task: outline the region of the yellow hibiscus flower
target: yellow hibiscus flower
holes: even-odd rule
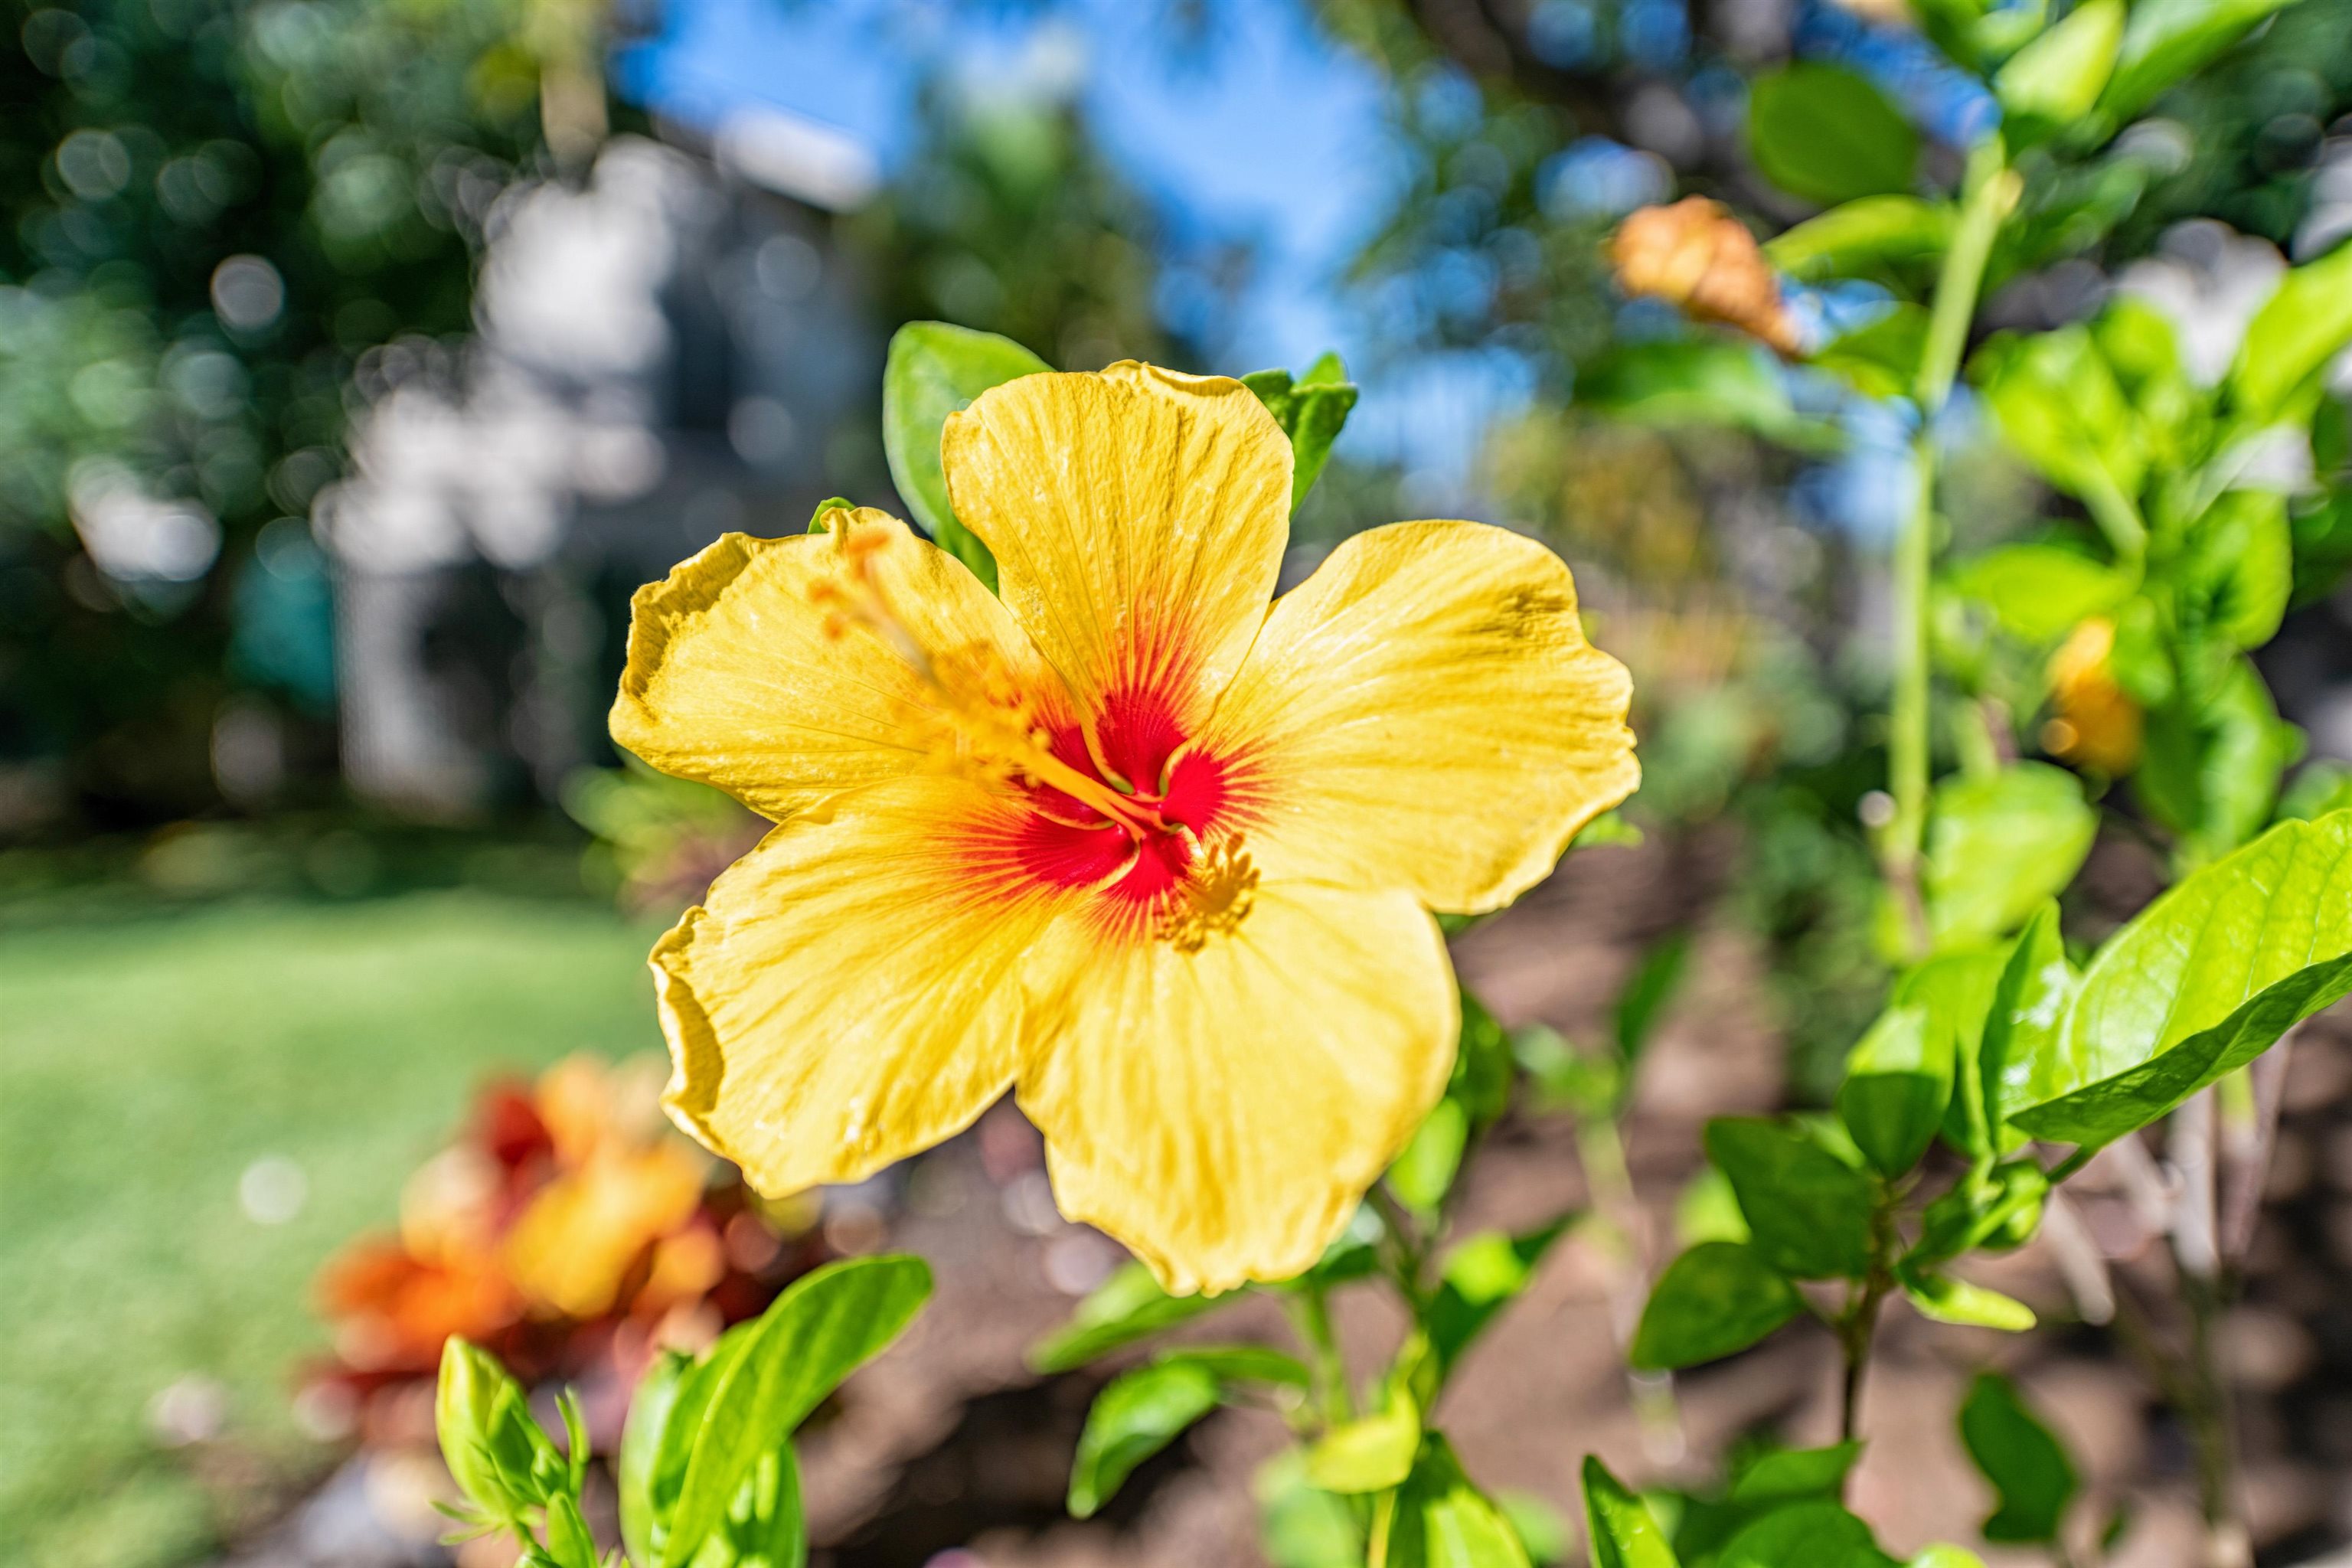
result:
[[[955,513],[995,554],[1001,599],[950,556],[877,510],[834,512],[829,532],[764,541],[731,534],[637,594],[614,736],[653,766],[721,787],[778,823],[653,950],[659,1013],[676,1065],[665,1100],[676,1120],[771,1194],[862,1178],[961,1130],[1009,1088],[1044,1137],[1061,1210],[1123,1241],[1177,1293],[1290,1277],[1314,1261],[1444,1089],[1458,1030],[1457,997],[1434,911],[1496,910],[1545,876],[1579,827],[1635,788],[1625,669],[1583,640],[1570,572],[1548,549],[1501,529],[1458,521],[1396,523],[1347,540],[1302,587],[1272,599],[1287,538],[1293,458],[1282,430],[1242,384],[1122,363],[1100,374],[1036,374],[992,388],[946,424],[941,456]]]

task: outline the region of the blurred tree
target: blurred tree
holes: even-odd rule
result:
[[[299,521],[278,528],[275,549],[254,550],[273,518],[304,519],[311,496],[340,471],[345,382],[359,355],[401,332],[457,333],[469,327],[472,262],[491,203],[520,168],[542,157],[541,80],[550,84],[548,123],[573,142],[603,132],[599,77],[603,10],[571,0],[95,0],[66,10],[10,2],[0,60],[0,832],[48,818],[130,823],[203,808],[215,798],[210,755],[225,698],[236,684],[274,685],[283,704],[318,711],[316,657],[280,668],[249,652],[284,639],[282,624],[228,662],[236,606],[285,601],[262,577],[293,582],[291,602],[319,605],[319,563]]]

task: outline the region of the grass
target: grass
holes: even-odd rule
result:
[[[31,1568],[162,1568],[200,1558],[229,1527],[224,1500],[310,1472],[327,1457],[299,1436],[288,1410],[292,1372],[324,1342],[308,1303],[312,1271],[348,1236],[394,1219],[400,1184],[461,1116],[471,1086],[498,1068],[532,1068],[580,1048],[613,1054],[658,1047],[643,962],[649,934],[594,903],[520,898],[475,889],[332,903],[296,898],[0,925],[0,1538]],[[192,1373],[217,1380],[229,1395],[223,1439],[190,1451],[159,1447],[145,1415],[156,1393]],[[308,1202],[289,1223],[258,1225],[239,1204],[239,1178],[257,1158],[290,1158],[307,1177]]]

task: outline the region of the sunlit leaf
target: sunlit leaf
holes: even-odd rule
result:
[[[1919,143],[1917,131],[1867,79],[1841,67],[1806,61],[1756,79],[1750,88],[1749,149],[1758,167],[1773,184],[1796,195],[1828,204],[1883,194],[1909,194],[1915,182]]]
[[[1768,259],[1783,271],[1804,281],[1872,272],[1890,265],[1919,260],[1938,255],[1948,242],[1956,217],[1950,206],[1906,195],[1868,195],[1849,201],[1788,228],[1763,247]]]
[[[1419,1411],[1410,1396],[1394,1390],[1388,1405],[1379,1412],[1333,1427],[1307,1450],[1307,1477],[1310,1483],[1326,1491],[1346,1495],[1379,1491],[1400,1485],[1412,1468],[1423,1434]]]
[[[1757,1342],[1802,1310],[1802,1302],[1792,1284],[1749,1245],[1706,1241],[1685,1251],[1670,1265],[1651,1292],[1628,1357],[1633,1365],[1646,1370],[1667,1370],[1722,1358]]]
[[[2089,851],[2098,828],[2098,814],[2084,798],[2081,784],[2070,772],[2044,763],[2020,762],[1988,774],[1954,776],[1937,786],[1932,803],[1923,880],[1932,936],[1937,950],[1990,944],[2020,927],[2043,900],[2068,887]]]
[[[1193,1296],[1173,1297],[1162,1290],[1146,1265],[1131,1261],[1117,1270],[1080,1303],[1066,1325],[1031,1348],[1029,1364],[1038,1373],[1052,1373],[1073,1370],[1119,1348],[1195,1317],[1223,1303],[1224,1299]]]
[[[1327,353],[1295,380],[1285,369],[1255,372],[1240,378],[1273,415],[1291,441],[1294,468],[1292,508],[1295,513],[1319,476],[1358,397],[1360,389],[1347,379],[1344,368],[1337,353]]]
[[[1776,1510],[1741,1529],[1726,1545],[1717,1562],[1718,1568],[1895,1568],[1895,1560],[1879,1549],[1867,1524],[1832,1500],[1811,1500]]]
[[[1611,1473],[1597,1457],[1587,1455],[1582,1467],[1582,1489],[1592,1568],[1681,1568],[1665,1533],[1646,1505]]]
[[[658,1562],[656,1528],[658,1516],[654,1498],[654,1482],[668,1424],[677,1406],[680,1385],[695,1360],[680,1352],[663,1351],[641,1378],[631,1399],[621,1446],[614,1466],[623,1541],[633,1563],[650,1565]]]
[[[2352,991],[2352,811],[2308,822],[2284,822],[2252,844],[2177,884],[2102,947],[2077,988],[2060,1032],[2024,1077],[2045,1099],[2011,1112],[2016,1125],[2038,1137],[2098,1146],[2153,1121],[2189,1095],[2263,1053],[2292,1026]]]
[[[1482,1233],[1465,1239],[1446,1257],[1439,1286],[1424,1315],[1426,1331],[1441,1369],[1449,1369],[1485,1327],[1529,1285],[1544,1256],[1577,1216],[1564,1215],[1541,1227],[1515,1236],[1497,1231]]]
[[[2004,126],[2013,138],[2029,126],[2055,131],[2080,120],[2094,108],[2113,70],[2124,30],[2126,15],[2123,0],[2085,0],[2015,53],[1994,77],[1994,90],[2011,122]]]
[[[1780,1272],[1800,1279],[1857,1278],[1866,1272],[1871,1262],[1870,1219],[1874,1199],[1869,1179],[1786,1123],[1750,1118],[1719,1118],[1709,1122],[1705,1132],[1708,1158],[1724,1173],[1738,1198],[1755,1251]]]
[[[1067,1506],[1074,1518],[1087,1519],[1113,1496],[1136,1468],[1221,1404],[1221,1380],[1209,1367],[1190,1360],[1168,1359],[1126,1372],[1109,1383],[1093,1403],[1077,1445],[1069,1482]]]
[[[1747,1504],[1820,1497],[1837,1498],[1863,1447],[1859,1441],[1848,1441],[1819,1448],[1775,1450],[1754,1459],[1736,1475],[1728,1500]]]
[[[1432,1432],[1423,1439],[1410,1472],[1394,1493],[1381,1500],[1375,1510],[1368,1568],[1531,1568],[1530,1558],[1517,1531],[1499,1508],[1471,1483],[1444,1436]]]
[[[2025,641],[2038,645],[2056,642],[2086,617],[2108,614],[2132,594],[2135,584],[2132,574],[2104,565],[2076,552],[2056,544],[2025,543],[2000,547],[1958,564],[1948,577],[1953,591],[1990,606],[2002,629]]]
[[[994,562],[984,545],[955,519],[940,454],[945,421],[993,385],[1051,368],[1034,353],[1008,338],[933,321],[903,325],[891,339],[883,376],[883,442],[894,485],[914,517],[941,547],[957,555],[992,589],[996,581]]]
[[[1929,1269],[1906,1266],[1898,1268],[1898,1280],[1907,1301],[1927,1319],[1949,1324],[1989,1328],[2020,1333],[2033,1327],[2036,1318],[2029,1307],[2001,1293]]]
[[[2099,109],[2116,124],[2131,121],[2167,88],[2214,58],[2265,18],[2294,0],[2140,0],[2132,6],[2113,71],[2099,100]]]
[[[1955,1031],[1933,1019],[1927,1006],[1899,1002],[1879,1016],[1850,1051],[1835,1102],[1840,1119],[1870,1163],[1885,1176],[1898,1176],[1909,1171],[1926,1150],[1942,1122],[1952,1085],[1955,1061]]]
[[[1980,1373],[1975,1379],[1958,1416],[1959,1430],[1970,1457],[1996,1490],[2000,1505],[1980,1529],[1986,1541],[1998,1542],[2049,1542],[2056,1538],[2065,1510],[2079,1486],[2075,1469],[2063,1445],[2026,1406],[2013,1383],[1993,1373]]]
[[[1303,1450],[1288,1447],[1260,1468],[1254,1484],[1261,1516],[1261,1543],[1272,1568],[1363,1568],[1366,1549],[1364,1532],[1349,1500],[1308,1483]]]

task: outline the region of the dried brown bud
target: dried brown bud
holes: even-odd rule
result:
[[[1721,204],[1695,195],[1670,205],[1642,208],[1625,218],[1611,240],[1610,254],[1619,284],[1628,294],[1654,296],[1670,300],[1696,318],[1725,323],[1751,334],[1786,356],[1797,351],[1795,326],[1782,301],[1779,281],[1749,231]]]

